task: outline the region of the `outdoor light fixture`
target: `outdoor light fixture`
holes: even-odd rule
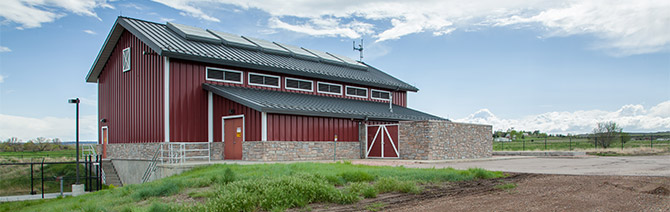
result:
[[[235,110],[234,109],[230,109],[229,112],[230,116],[231,115],[235,113]]]
[[[108,121],[104,118],[100,120],[101,123],[105,123]]]
[[[72,104],[76,104],[76,129],[75,127],[76,133],[76,183],[74,184],[79,184],[79,107],[80,99],[78,98],[74,98],[76,99],[69,99],[68,102]]]

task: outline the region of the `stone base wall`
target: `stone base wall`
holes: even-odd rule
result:
[[[492,156],[492,126],[488,125],[483,125],[462,123],[458,123],[447,121],[413,121],[411,122],[400,122],[399,129],[399,152],[401,159],[428,160],[462,159],[485,158]]]
[[[119,143],[115,144],[107,144],[107,159],[141,160],[151,160],[160,143]],[[212,142],[210,145],[210,154],[211,160],[223,160],[223,142]],[[185,149],[201,149],[206,148],[206,144],[190,145],[186,144]],[[206,152],[187,152],[187,156],[202,156],[206,155]],[[102,152],[102,145],[98,145],[98,151],[101,155]],[[164,145],[164,151],[167,151],[168,147]],[[167,157],[167,152],[164,152],[165,156]],[[192,161],[197,159],[188,159]],[[166,145],[170,143],[162,143]],[[174,148],[178,148],[177,144]]]
[[[243,143],[243,160],[256,161],[287,161],[310,160],[332,160],[334,157],[334,142],[327,142],[321,141],[317,142],[297,141],[247,141]],[[337,142],[336,146],[337,148],[337,159],[360,159],[360,142]]]

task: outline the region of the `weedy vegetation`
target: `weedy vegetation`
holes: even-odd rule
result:
[[[308,208],[311,203],[353,204],[365,198],[373,198],[382,193],[395,192],[417,194],[422,192],[422,184],[496,178],[504,177],[503,173],[478,169],[458,170],[450,168],[442,169],[416,169],[400,167],[386,167],[359,165],[354,165],[349,162],[339,163],[306,163],[242,165],[220,164],[199,167],[175,176],[139,185],[132,185],[104,190],[76,197],[68,197],[60,199],[0,203],[0,211],[282,211],[292,208]],[[368,209],[372,211],[378,210],[384,205],[377,205]]]

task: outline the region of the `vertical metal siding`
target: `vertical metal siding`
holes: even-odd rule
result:
[[[244,115],[245,127],[245,139],[248,141],[261,141],[261,114],[257,111],[237,103],[221,97],[214,95],[213,98],[213,111],[214,121],[213,125],[214,129],[214,142],[222,142],[222,117],[226,116],[239,115]],[[236,111],[234,113],[230,113],[231,109]]]
[[[162,58],[155,54],[143,55],[143,51],[152,52],[150,48],[130,33],[126,31],[123,33],[99,77],[98,88],[98,107],[100,119],[106,119],[106,123],[100,123],[100,127],[107,126],[109,130],[109,138],[108,143],[160,142],[164,140],[163,118],[163,85],[162,81],[163,75],[163,67]],[[122,72],[122,49],[131,47],[131,70],[127,72]]]
[[[344,119],[338,118],[316,117],[280,114],[268,114],[268,140],[273,141],[333,141],[334,135],[338,134],[338,141],[347,142],[358,142],[358,126],[359,120]]]

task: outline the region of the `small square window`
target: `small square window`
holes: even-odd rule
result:
[[[130,47],[123,49],[122,54],[122,64],[123,72],[125,72],[130,71],[131,67],[131,56]]]

